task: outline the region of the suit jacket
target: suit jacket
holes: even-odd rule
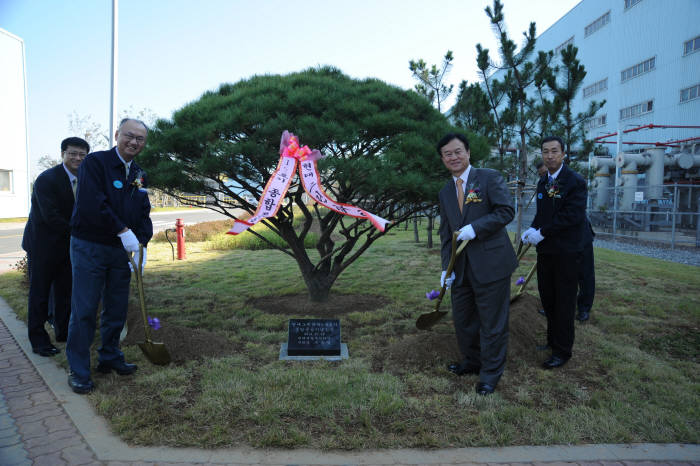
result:
[[[536,247],[538,253],[553,254],[563,252],[571,253],[583,251],[585,230],[588,225],[586,214],[586,208],[587,190],[585,180],[579,175],[564,164],[553,186],[548,186],[548,175],[541,176],[537,186],[537,211],[531,226],[535,229],[539,229],[544,238]]]
[[[126,175],[125,168],[113,146],[112,150],[95,152],[88,155],[80,166],[78,177],[79,188],[75,208],[71,219],[72,235],[80,239],[122,248],[121,239],[116,235],[126,227],[132,230],[142,245],[146,246],[153,234],[152,223],[150,217],[150,204],[146,190],[147,183],[146,176],[135,160],[131,162],[128,179]]]
[[[462,215],[459,211],[455,183],[451,180],[443,187],[439,194],[440,214],[441,221],[439,230],[441,241],[441,255],[443,271],[448,267],[453,232],[471,223],[477,237],[469,242],[464,252],[458,257],[454,267],[455,277],[455,285],[459,285],[463,282],[467,261],[478,284],[486,284],[510,276],[517,266],[516,256],[506,231],[506,226],[514,217],[514,210],[509,192],[503,178],[499,172],[489,169],[480,169],[472,167],[469,174],[465,195],[465,204]],[[470,190],[477,191],[479,202],[468,202],[467,196]]]
[[[50,256],[57,261],[69,260],[70,227],[69,223],[74,205],[74,196],[69,178],[62,164],[60,164],[41,173],[34,183],[31,199],[31,207],[29,217],[25,227],[22,243],[22,247],[28,254],[44,257]]]

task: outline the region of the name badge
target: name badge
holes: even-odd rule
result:
[[[123,183],[119,180],[114,180],[113,182],[113,186],[118,189],[121,189],[123,187]]]

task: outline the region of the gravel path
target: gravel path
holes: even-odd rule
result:
[[[622,252],[650,257],[673,262],[696,266],[700,267],[700,250],[678,249],[663,248],[646,244],[637,244],[619,241],[613,241],[594,238],[594,247],[604,248]]]

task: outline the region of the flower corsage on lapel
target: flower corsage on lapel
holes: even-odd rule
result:
[[[134,189],[134,190],[145,191],[143,187],[145,183],[145,174],[143,170],[139,170],[136,175],[135,178],[130,184]],[[133,196],[133,192],[132,190],[132,194]]]
[[[475,183],[471,183],[468,188],[467,194],[465,200],[465,204],[482,202],[481,194],[479,186]]]
[[[557,179],[554,179],[552,182],[548,182],[545,186],[545,190],[548,196],[549,197],[555,199],[561,199],[560,191],[561,185]]]

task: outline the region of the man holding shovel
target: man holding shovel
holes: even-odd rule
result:
[[[150,217],[150,204],[145,187],[145,175],[134,160],[146,144],[147,126],[139,120],[123,119],[115,134],[117,145],[110,150],[90,153],[81,166],[78,175],[78,192],[71,222],[72,229],[70,250],[73,278],[72,300],[66,354],[70,368],[68,383],[74,392],[83,394],[95,389],[90,374],[90,347],[94,337],[98,302],[102,296],[103,306],[100,321],[101,345],[98,349],[98,372],[109,373],[113,370],[120,375],[134,374],[137,365],[126,363],[119,347],[119,336],[126,321],[130,283],[130,264],[128,255],[135,253],[134,261],[144,267],[146,260],[146,249],[139,255],[139,244],[146,245],[153,233]]]
[[[458,363],[450,364],[447,369],[457,375],[479,374],[479,382],[476,386],[476,392],[481,395],[492,394],[504,370],[507,350],[510,287],[511,275],[517,266],[516,255],[506,232],[506,225],[514,218],[514,211],[506,184],[500,173],[490,169],[480,169],[470,166],[469,141],[464,135],[451,133],[443,137],[437,145],[438,152],[452,177],[439,193],[442,273],[441,282],[452,288],[452,313],[459,347],[463,359]],[[457,257],[452,274],[446,278],[446,270],[450,260],[453,233],[459,232],[457,241],[469,241],[463,254]]]
[[[543,138],[541,146],[544,164],[547,168],[548,174],[540,179],[537,186],[537,211],[530,228],[523,233],[521,238],[524,243],[535,244],[537,249],[537,273],[539,294],[547,317],[547,348],[551,349],[551,357],[542,363],[543,369],[554,369],[562,367],[571,357],[575,335],[574,318],[578,280],[585,229],[588,225],[586,213],[587,187],[583,178],[564,164],[564,144],[561,138],[553,136]]]

